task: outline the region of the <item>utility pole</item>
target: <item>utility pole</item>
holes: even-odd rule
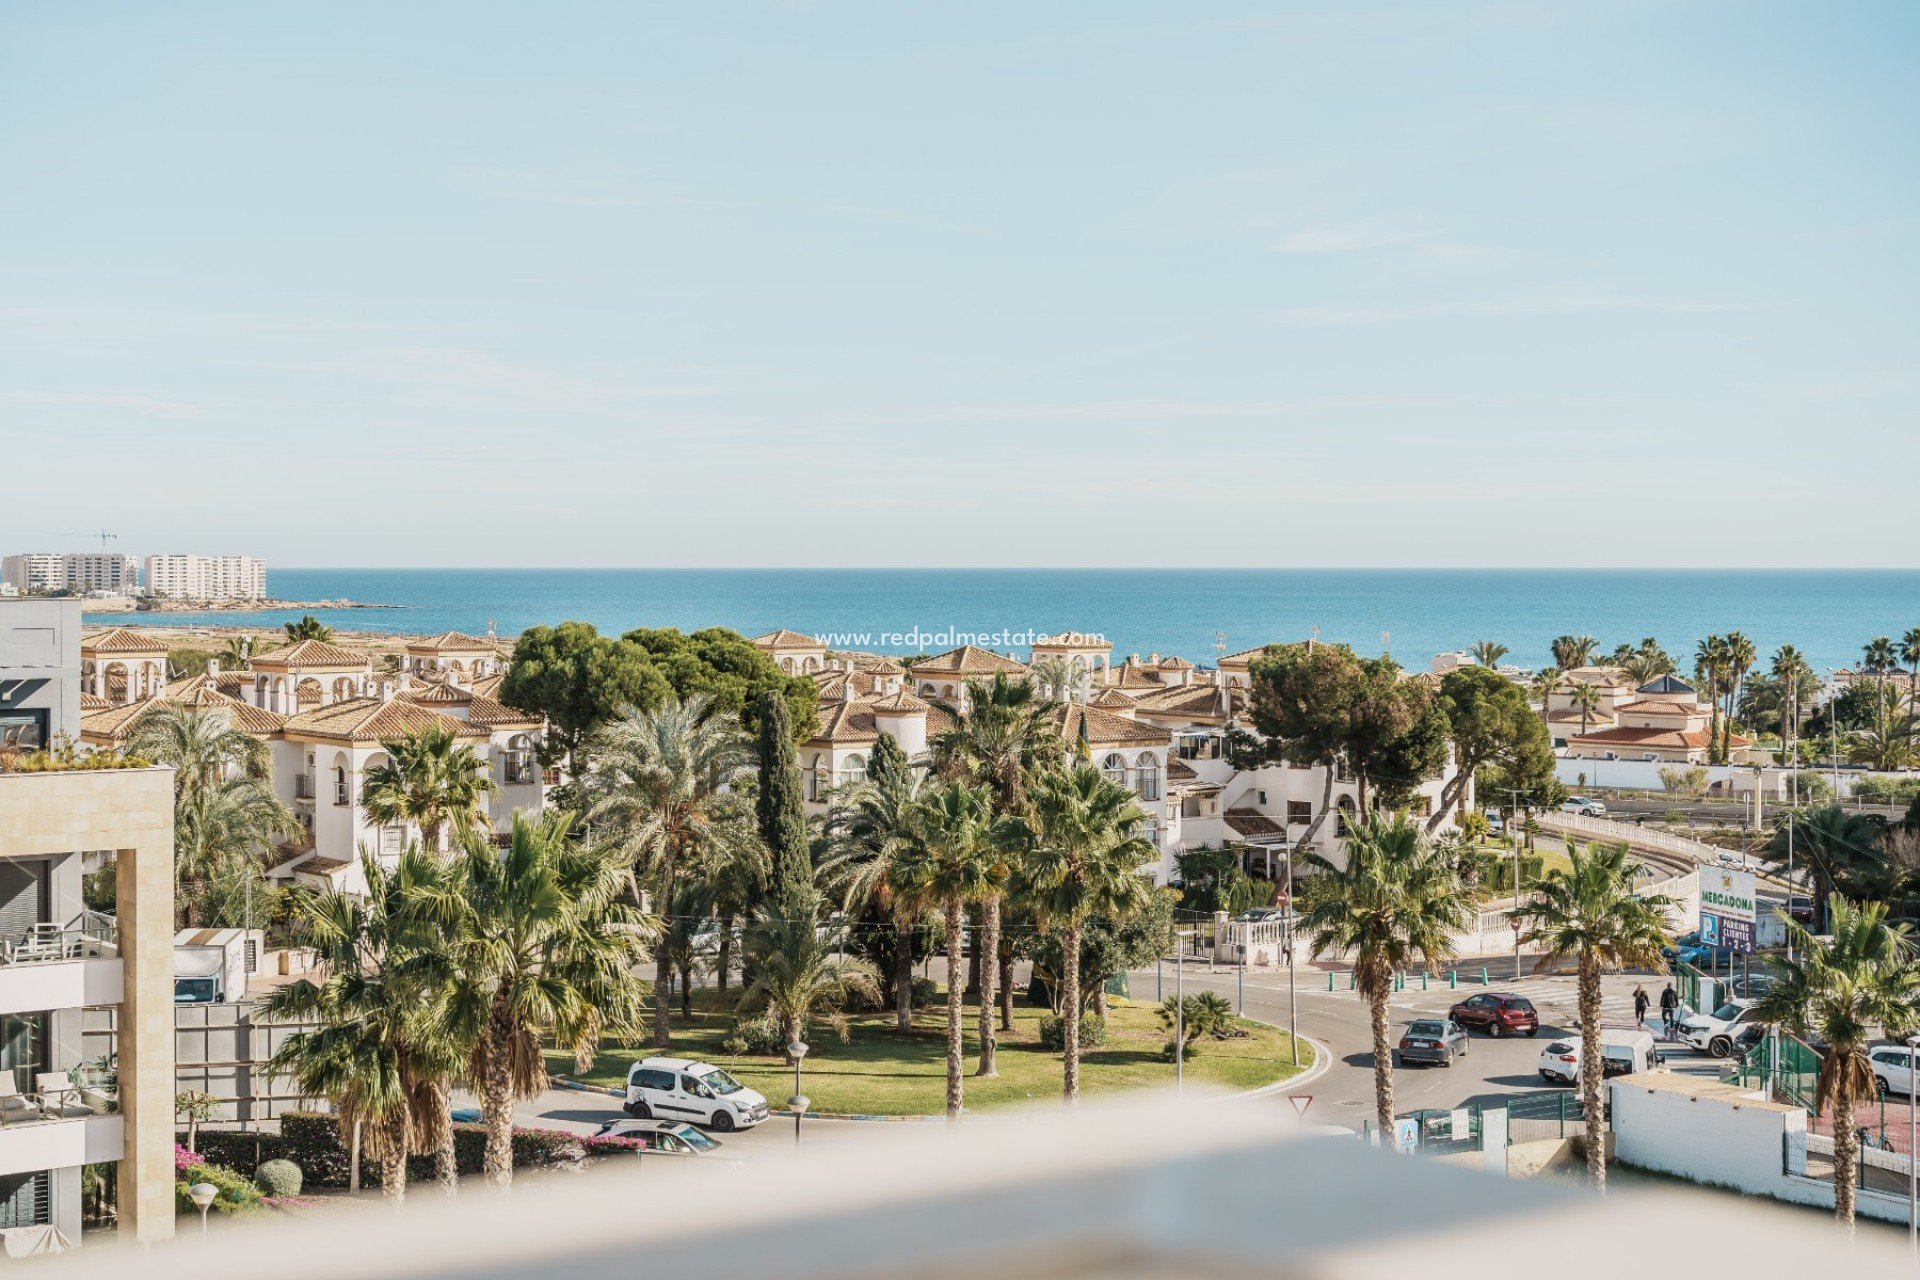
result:
[[[1514,860],[1514,909],[1516,917],[1513,923],[1514,935],[1514,976],[1517,983],[1522,977],[1520,930],[1517,914],[1521,907],[1521,878],[1520,839],[1513,826],[1513,816],[1518,811],[1517,789],[1510,789],[1511,806],[1507,824],[1509,835],[1513,838]]]
[[[1286,854],[1285,870],[1287,891],[1286,917],[1284,923],[1287,952],[1289,1004],[1289,1033],[1293,1064],[1296,1068],[1299,1064],[1297,1028],[1297,1003],[1294,948],[1295,942],[1294,922],[1296,918],[1292,874],[1292,844],[1290,840],[1285,846]]]

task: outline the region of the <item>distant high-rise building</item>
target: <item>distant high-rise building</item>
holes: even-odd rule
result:
[[[267,592],[264,561],[256,557],[177,554],[146,556],[144,583],[147,594],[155,597],[199,601],[265,600]]]
[[[22,593],[56,593],[60,592],[130,594],[136,586],[137,564],[133,556],[107,553],[28,553],[8,556],[0,564],[0,574],[6,583]]]

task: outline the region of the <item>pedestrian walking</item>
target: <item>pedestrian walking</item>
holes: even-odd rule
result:
[[[1636,985],[1633,994],[1633,1001],[1636,1023],[1636,1027],[1644,1028],[1646,1014],[1650,1003],[1650,999],[1643,986]]]
[[[1674,1037],[1677,1018],[1678,996],[1670,982],[1664,988],[1660,997],[1660,1005],[1666,1038],[1671,1041]]]

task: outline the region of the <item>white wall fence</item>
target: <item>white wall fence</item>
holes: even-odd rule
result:
[[[1535,814],[1535,819],[1543,830],[1595,841],[1627,843],[1640,848],[1670,854],[1696,862],[1713,862],[1720,851],[1716,846],[1665,831],[1612,820],[1554,811]]]
[[[1660,769],[1687,766],[1668,761],[1620,760],[1563,757],[1556,759],[1555,776],[1565,786],[1574,790],[1612,788],[1665,791]],[[1701,765],[1706,770],[1712,798],[1748,797],[1755,786],[1755,769],[1750,765]],[[1810,764],[1796,772],[1819,775],[1842,798],[1850,797],[1855,783],[1872,772],[1858,767],[1833,768]],[[1761,784],[1768,804],[1786,797],[1786,775],[1797,771],[1769,765],[1764,771]],[[1898,774],[1880,774],[1871,776],[1893,777],[1910,776]]]

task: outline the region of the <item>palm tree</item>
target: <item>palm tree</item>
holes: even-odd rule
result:
[[[1337,866],[1319,853],[1305,855],[1304,862],[1319,873],[1308,878],[1302,888],[1300,926],[1308,935],[1316,952],[1352,953],[1354,981],[1371,1014],[1377,1123],[1383,1136],[1393,1131],[1394,1095],[1387,1008],[1395,972],[1416,961],[1428,964],[1443,962],[1453,954],[1451,936],[1467,919],[1466,895],[1452,866],[1438,855],[1418,825],[1402,814],[1389,818],[1364,819],[1350,828],[1345,866]]]
[[[994,814],[991,789],[955,779],[935,786],[913,815],[911,839],[898,856],[901,891],[911,903],[940,909],[945,927],[947,978],[947,1117],[957,1122],[963,1105],[963,1008],[965,981],[962,962],[963,912],[967,905],[1003,891],[1008,876]]]
[[[380,1166],[384,1193],[395,1200],[405,1195],[407,1155],[420,1151],[435,1151],[437,1176],[450,1193],[457,1175],[447,1097],[462,1064],[457,1041],[448,1033],[444,992],[411,980],[401,880],[387,875],[373,858],[362,860],[369,888],[363,896],[301,888],[292,895],[295,934],[315,952],[322,981],[303,978],[274,990],[267,1003],[273,1017],[312,1025],[289,1036],[274,1056],[272,1069],[294,1077],[304,1092],[330,1098],[338,1115],[344,1142],[364,1145]],[[412,849],[402,856],[402,866],[420,854]]]
[[[1733,725],[1740,708],[1741,694],[1746,675],[1753,667],[1757,654],[1752,641],[1741,632],[1733,631],[1725,639],[1728,682],[1726,715],[1723,722],[1721,752],[1722,760],[1730,760]]]
[[[183,703],[161,702],[141,716],[127,744],[126,753],[175,768],[176,795],[202,792],[230,775],[266,778],[271,764],[267,742],[234,727],[231,715],[221,707],[197,707]]]
[[[1695,672],[1696,680],[1700,683],[1712,709],[1709,738],[1711,758],[1718,763],[1720,758],[1721,705],[1719,696],[1727,686],[1728,657],[1727,640],[1716,634],[1710,634],[1698,643],[1696,650]]]
[[[991,681],[969,680],[966,710],[940,702],[935,704],[953,720],[953,727],[937,736],[932,744],[936,764],[944,774],[959,774],[991,787],[996,818],[1005,821],[1024,813],[1026,782],[1038,768],[1061,757],[1062,743],[1052,721],[1055,704],[1040,697],[1032,681],[997,673]],[[975,1074],[985,1078],[997,1076],[994,1018],[996,983],[1010,984],[1011,973],[1002,973],[1001,936],[1002,895],[996,890],[981,900],[980,961],[980,1060]]]
[[[437,726],[414,731],[403,738],[381,741],[386,760],[365,769],[362,797],[369,819],[380,825],[410,824],[418,827],[423,846],[432,852],[441,850],[445,831],[450,828],[456,838],[481,823],[484,800],[496,789],[485,763],[470,745],[460,743],[452,726]]]
[[[924,792],[923,775],[909,768],[883,771],[847,795],[844,809],[834,815],[831,850],[822,867],[823,874],[839,888],[850,916],[871,905],[893,920],[895,931],[895,971],[893,980],[897,1029],[903,1034],[912,1033],[912,937],[918,913],[902,884],[902,857],[914,838],[913,818]]]
[[[335,631],[310,614],[302,617],[299,621],[282,624],[288,643],[295,643],[306,640],[312,640],[329,643],[335,639]]]
[[[601,1037],[635,1035],[645,1020],[646,983],[636,974],[659,923],[629,904],[632,868],[621,850],[577,842],[570,837],[573,815],[559,812],[534,821],[517,812],[506,850],[469,831],[445,861],[421,859],[404,891],[408,918],[417,929],[434,931],[439,942],[414,960],[414,975],[447,991],[448,1022],[468,1051],[466,1074],[480,1095],[487,1133],[484,1172],[500,1187],[511,1183],[512,1104],[539,1094],[547,1083],[541,1049],[543,1040],[571,1050],[582,1067],[590,1063]]]
[[[1510,913],[1520,934],[1520,942],[1544,945],[1545,953],[1535,968],[1544,969],[1572,959],[1577,965],[1578,1014],[1581,1030],[1581,1084],[1586,1126],[1586,1154],[1589,1179],[1598,1191],[1605,1187],[1604,1102],[1602,1097],[1601,974],[1631,965],[1655,965],[1661,961],[1661,948],[1668,943],[1665,912],[1674,903],[1664,896],[1635,896],[1635,881],[1641,870],[1625,845],[1595,844],[1583,851],[1568,840],[1569,868],[1552,870],[1538,886],[1533,900]]]
[[[1877,706],[1879,718],[1883,724],[1887,715],[1886,696],[1886,684],[1889,673],[1899,667],[1895,646],[1889,637],[1875,637],[1863,649],[1863,667],[1869,673],[1875,676],[1878,693]]]
[[[1811,668],[1800,651],[1792,644],[1783,644],[1776,652],[1771,663],[1771,672],[1780,683],[1786,712],[1783,722],[1782,737],[1787,740],[1797,740],[1801,721],[1801,712],[1804,701],[1802,697],[1802,680],[1811,673]]]
[[[1496,670],[1499,663],[1510,651],[1506,645],[1490,640],[1480,640],[1469,648],[1477,664],[1489,670]]]
[[[1581,732],[1583,736],[1588,732],[1592,715],[1600,708],[1603,698],[1597,686],[1582,681],[1572,688],[1571,695],[1573,706],[1578,709],[1581,715]]]
[[[1865,815],[1851,813],[1837,803],[1790,815],[1795,871],[1808,875],[1816,927],[1827,921],[1829,900],[1836,894],[1857,894],[1864,885],[1882,878],[1886,860],[1879,842],[1883,830],[1877,821]],[[1763,854],[1770,862],[1784,869],[1788,855],[1787,832],[1784,828],[1773,837]]]
[[[830,1017],[845,1040],[845,1021],[840,1015],[849,998],[878,996],[878,972],[870,961],[838,954],[823,936],[819,924],[821,900],[817,890],[807,887],[760,908],[746,934],[745,945],[751,978],[741,996],[741,1010],[762,1009],[778,1020],[789,1044],[804,1040],[807,1026],[823,1013]]]
[[[1920,625],[1909,629],[1902,635],[1898,653],[1899,659],[1907,664],[1909,675],[1909,702],[1920,701]]]
[[[1855,732],[1849,737],[1847,753],[1850,762],[1866,765],[1875,770],[1888,772],[1909,769],[1920,759],[1914,740],[1914,722],[1911,714],[1895,720],[1890,709],[1878,724]]]
[[[1079,760],[1070,770],[1050,770],[1040,775],[1033,790],[1033,817],[1024,869],[1027,900],[1040,923],[1059,932],[1062,955],[1059,1013],[1063,1040],[1063,1095],[1070,1105],[1079,1098],[1081,984],[1080,953],[1086,922],[1095,918],[1119,924],[1140,911],[1149,899],[1150,885],[1139,869],[1156,856],[1156,846],[1142,834],[1147,819],[1131,790],[1107,778],[1092,762]]]
[[[1598,641],[1592,636],[1561,635],[1552,642],[1551,649],[1555,664],[1565,672],[1585,666],[1589,663],[1598,645]]]
[[[750,811],[727,789],[749,771],[754,761],[753,744],[734,717],[698,694],[683,701],[671,694],[653,711],[629,708],[598,732],[585,789],[592,798],[587,817],[592,826],[606,830],[633,866],[636,905],[641,882],[649,885],[655,902],[670,910],[680,877],[749,856],[748,847],[762,845]],[[653,1037],[656,1048],[669,1048],[670,962],[664,946],[656,956]]]
[[[1826,1043],[1816,1084],[1816,1111],[1833,1110],[1835,1216],[1849,1232],[1853,1231],[1859,1154],[1855,1104],[1875,1096],[1875,1078],[1866,1052],[1876,1033],[1898,1041],[1914,1031],[1920,991],[1920,967],[1907,926],[1888,924],[1886,904],[1833,899],[1829,938],[1818,936],[1791,919],[1785,922],[1793,943],[1768,992],[1758,1001],[1758,1017],[1784,1026],[1803,1039],[1812,1038]]]
[[[256,638],[248,633],[229,637],[223,649],[216,656],[223,666],[232,669],[241,669],[250,660],[256,644]]]
[[[1532,691],[1540,700],[1543,719],[1549,718],[1551,697],[1565,687],[1566,681],[1560,669],[1556,667],[1548,667],[1543,669],[1534,676],[1532,683]]]
[[[259,779],[237,776],[176,796],[174,820],[174,860],[183,928],[204,924],[200,917],[208,898],[208,887],[217,881],[251,880],[263,887],[265,862],[276,836],[298,829],[298,820]]]

